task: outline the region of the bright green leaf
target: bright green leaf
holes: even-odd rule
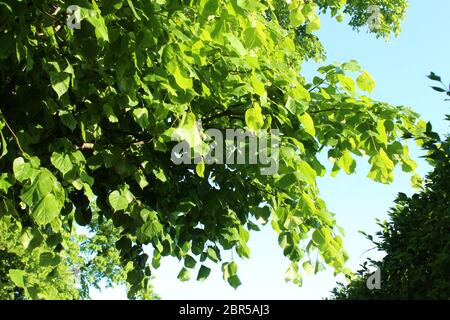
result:
[[[17,287],[21,288],[25,288],[25,280],[26,272],[23,270],[14,269],[10,269],[8,273],[9,276],[11,280]]]
[[[63,152],[64,153],[57,152],[53,152],[50,159],[52,164],[56,167],[55,168],[62,172],[64,174],[65,174],[71,170],[72,170],[73,166],[72,162],[69,155]]]
[[[49,193],[39,202],[36,208],[32,211],[32,215],[37,224],[44,226],[51,222],[58,217],[62,206],[61,206],[59,202],[53,194]]]
[[[299,119],[301,123],[304,127],[306,132],[310,134],[311,136],[315,136],[316,133],[313,119],[311,117],[308,113],[305,113],[299,117]]]
[[[369,93],[373,91],[376,85],[374,80],[373,79],[367,72],[363,71],[357,78],[357,84],[360,89]]]
[[[111,193],[110,194],[108,198],[111,206],[115,211],[125,210],[128,208],[129,202],[126,196],[123,195],[121,191],[116,190]]]
[[[247,125],[248,128],[252,131],[257,131],[263,127],[264,123],[264,119],[261,110],[262,112],[261,108],[258,103],[254,103],[253,107],[248,109],[245,113],[245,121]]]

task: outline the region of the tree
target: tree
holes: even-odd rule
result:
[[[395,200],[396,204],[389,214],[389,221],[378,223],[382,230],[376,234],[381,238],[376,242],[372,236],[367,236],[376,246],[379,251],[387,253],[381,261],[367,260],[348,285],[339,284],[332,292],[334,299],[442,299],[447,300],[450,296],[450,283],[448,279],[448,272],[450,265],[450,142],[449,135],[443,142],[428,124],[427,130],[422,137],[423,147],[427,152],[427,159],[434,168],[432,172],[427,175],[423,188],[418,192],[409,197],[401,192]],[[381,271],[381,285],[379,290],[369,290],[365,282],[372,273],[367,266],[371,264]],[[431,72],[430,79],[441,83],[440,77]],[[435,91],[444,92],[449,90],[437,90],[433,87]],[[450,121],[449,114],[446,119]]]
[[[23,299],[28,298],[39,299],[74,299],[79,298],[79,292],[76,286],[76,279],[70,267],[76,262],[78,251],[73,249],[78,245],[70,243],[66,239],[62,240],[60,235],[51,235],[44,241],[38,230],[28,227],[21,228],[14,222],[14,218],[4,214],[5,205],[6,201],[2,200],[0,217],[0,232],[2,236],[0,240],[0,299]]]
[[[395,165],[410,173],[416,168],[401,140],[425,131],[425,123],[410,109],[371,100],[364,92],[371,93],[376,83],[355,61],[322,67],[311,84],[301,74],[301,63],[309,58],[321,59],[323,51],[314,31],[320,28],[319,12],[328,13],[340,20],[344,11],[350,14],[352,27],[359,28],[371,17],[366,1],[321,0],[316,3],[309,1],[204,0],[194,1],[167,0],[149,1],[116,0],[105,2],[76,0],[67,25],[65,13],[69,4],[62,1],[6,1],[0,2],[1,152],[0,165],[4,224],[17,226],[17,238],[28,230],[41,238],[33,252],[49,251],[69,266],[74,263],[64,259],[68,244],[83,248],[75,226],[83,226],[93,234],[86,249],[90,254],[78,254],[77,268],[85,273],[84,290],[97,275],[119,281],[128,280],[130,297],[145,298],[149,296],[151,268],[157,268],[162,256],[173,256],[185,261],[178,278],[187,280],[191,269],[198,268],[197,280],[208,278],[211,262],[221,262],[225,279],[235,288],[240,284],[236,262],[223,258],[224,251],[235,250],[240,257],[249,258],[250,251],[246,244],[251,230],[270,221],[285,255],[292,261],[285,278],[301,285],[300,265],[307,271],[320,271],[324,263],[333,266],[337,272],[345,272],[346,255],[335,219],[319,196],[315,177],[326,175],[326,170],[316,157],[325,150],[334,164],[331,174],[355,172],[355,156],[367,157],[372,166],[369,177],[383,183],[391,182]],[[204,160],[192,165],[175,165],[171,160],[174,132],[194,150],[192,135],[202,136],[207,128],[222,130],[245,128],[258,132],[279,129],[281,134],[279,148],[268,148],[272,155],[279,153],[279,171],[273,175],[261,175],[261,165],[205,165]],[[406,1],[373,0],[371,4],[380,5],[379,25],[371,32],[384,37],[397,32],[406,7]],[[29,297],[35,297],[26,283],[13,281]],[[38,297],[45,297],[45,286],[37,282]],[[56,241],[60,252],[46,246],[50,238]],[[68,28],[76,25],[78,12],[81,18],[80,29]],[[203,149],[195,158],[204,159],[207,150]],[[197,120],[202,120],[203,128],[194,125]]]

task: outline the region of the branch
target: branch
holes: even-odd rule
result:
[[[232,105],[230,106],[226,109],[221,112],[211,116],[207,118],[203,118],[206,114],[202,117],[202,121],[208,122],[214,119],[219,118],[225,116],[241,116],[245,114],[241,112],[234,112],[234,109],[237,107],[243,106],[243,103],[237,103],[239,104]],[[217,109],[219,108],[214,108]]]
[[[315,86],[308,90],[308,92],[311,92],[316,89],[320,87],[320,85],[321,85],[326,82],[326,78],[323,79],[317,84]]]
[[[231,116],[229,117],[236,116],[241,116],[245,114],[241,112],[233,112],[233,110],[228,109],[224,111],[217,114],[211,116],[203,120],[204,122],[208,122],[217,118],[219,118],[225,116]]]
[[[84,143],[79,146],[76,146],[77,149],[80,150],[78,149],[85,150],[92,150],[94,147],[94,143]]]
[[[308,113],[310,113],[314,114],[324,112],[341,111],[353,111],[356,109],[346,108],[341,108],[343,109],[335,108],[331,108],[329,109],[317,110],[313,110]]]
[[[87,142],[77,146],[76,147],[77,150],[93,150],[95,145],[96,144]],[[143,140],[135,142],[131,143],[134,145],[143,145],[147,142]]]

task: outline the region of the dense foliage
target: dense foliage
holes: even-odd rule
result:
[[[368,236],[374,243],[377,249],[387,254],[381,261],[370,260],[364,263],[363,268],[359,270],[356,277],[346,286],[341,284],[333,290],[334,299],[441,299],[448,300],[450,296],[450,283],[449,279],[450,261],[450,136],[444,142],[429,127],[422,138],[424,143],[423,148],[428,151],[427,158],[434,168],[427,176],[422,190],[409,197],[401,192],[395,200],[396,204],[389,214],[389,220],[379,224],[382,230],[376,234],[381,238],[375,241],[372,236]],[[377,290],[369,290],[365,282],[371,274],[369,265],[375,266],[381,270],[381,288]],[[430,79],[437,81],[441,81],[439,77],[432,73]],[[450,122],[450,115],[446,117]]]
[[[225,252],[233,249],[241,257],[249,258],[249,232],[270,221],[285,255],[292,261],[285,278],[301,285],[300,265],[306,271],[318,272],[325,263],[344,273],[346,256],[335,219],[319,196],[315,177],[326,175],[326,170],[317,157],[321,151],[327,152],[333,164],[332,174],[355,172],[355,156],[366,157],[372,166],[368,177],[383,183],[391,183],[395,165],[410,173],[416,168],[402,139],[425,131],[425,125],[411,109],[374,101],[367,96],[374,88],[375,82],[355,61],[322,67],[310,84],[301,75],[301,63],[309,58],[321,59],[323,49],[314,33],[320,26],[319,12],[328,13],[340,20],[345,12],[349,13],[351,25],[359,29],[370,16],[368,5],[379,5],[382,14],[379,27],[371,31],[385,37],[398,32],[407,1],[294,0],[290,1],[222,0],[88,1],[7,0],[0,2],[0,125],[1,141],[0,176],[2,240],[0,251],[20,257],[14,266],[2,265],[2,291],[28,298],[76,297],[72,284],[78,279],[79,297],[87,297],[87,288],[105,277],[114,283],[127,281],[130,297],[149,298],[151,269],[159,266],[161,257],[170,255],[183,260],[185,266],[179,273],[180,280],[187,280],[191,269],[198,268],[197,279],[203,280],[209,275],[211,263],[222,262],[223,277],[235,288],[240,284],[236,263]],[[280,129],[280,169],[276,175],[261,175],[261,165],[174,165],[170,156],[173,132],[178,132],[180,140],[192,141],[192,134],[203,136],[203,129],[194,123],[201,119],[204,128],[249,128],[254,131]],[[81,29],[71,29],[66,26],[66,9],[69,4],[81,7]],[[62,288],[48,291],[53,279],[60,279]],[[89,234],[83,237],[77,226],[84,226]]]

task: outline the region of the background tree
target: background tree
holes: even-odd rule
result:
[[[52,254],[61,266],[86,272],[81,285],[84,290],[104,276],[116,281],[127,280],[130,297],[145,298],[151,295],[149,281],[152,268],[158,268],[162,256],[173,256],[185,262],[178,278],[187,280],[191,269],[197,269],[197,279],[202,280],[209,275],[211,263],[222,262],[223,277],[235,288],[240,284],[236,262],[227,258],[226,251],[235,250],[240,257],[249,258],[249,232],[270,221],[285,256],[292,260],[285,278],[301,285],[301,268],[318,273],[326,263],[339,272],[345,272],[346,255],[335,219],[319,196],[315,178],[327,173],[317,156],[325,150],[334,164],[331,174],[354,172],[356,155],[366,157],[372,166],[368,177],[383,183],[391,182],[396,164],[409,173],[416,169],[401,138],[416,135],[425,130],[425,123],[410,109],[371,100],[364,92],[371,93],[376,83],[355,61],[322,67],[310,84],[301,76],[301,63],[310,57],[320,58],[323,52],[314,31],[320,28],[319,12],[328,13],[338,18],[347,11],[355,28],[360,28],[372,13],[366,12],[367,2],[335,0],[313,1],[170,0],[147,1],[115,0],[106,2],[78,0],[70,2],[81,9],[81,30],[66,27],[67,1],[7,1],[0,2],[0,92],[1,174],[2,217],[6,232],[12,232],[8,253],[28,231],[38,244],[31,252]],[[280,170],[273,176],[262,176],[258,165],[174,165],[170,159],[173,131],[181,133],[180,138],[192,143],[192,134],[203,136],[204,130],[194,125],[196,120],[202,120],[204,128],[249,128],[254,131],[280,129]],[[371,31],[386,37],[399,30],[399,22],[403,19],[406,1],[373,0],[369,3],[380,5],[382,16],[379,27]],[[46,298],[45,277],[30,284],[9,276],[27,298]],[[76,225],[84,226],[92,235],[87,242],[77,237]],[[76,262],[69,259],[84,245],[89,254],[78,253]],[[25,269],[17,273],[27,279],[32,275]],[[49,268],[42,273],[50,277]]]
[[[378,225],[383,229],[376,234],[381,238],[376,242],[372,236],[367,236],[376,246],[378,250],[386,253],[385,257],[379,261],[369,260],[363,264],[362,269],[357,272],[357,276],[346,286],[341,284],[333,290],[333,298],[340,299],[450,299],[450,283],[448,275],[450,267],[450,136],[442,142],[439,136],[431,130],[431,125],[427,125],[427,130],[422,137],[423,147],[427,152],[427,159],[434,168],[427,176],[422,190],[410,197],[401,192],[395,201],[396,205],[389,214],[389,220]],[[375,266],[381,270],[381,290],[369,290],[366,284],[366,280],[371,274],[368,265]],[[449,93],[448,87],[443,84],[443,88],[432,86],[436,91]],[[433,73],[428,78],[442,83],[441,78]],[[450,121],[448,114],[446,119]]]
[[[78,260],[76,248],[77,244],[56,238],[60,235],[47,237],[47,241],[43,241],[42,237],[38,231],[28,227],[22,228],[13,222],[13,218],[0,213],[0,232],[1,236],[0,243],[0,299],[23,299],[28,298],[39,299],[74,299],[79,298],[79,291],[76,286],[76,278],[71,268]],[[5,201],[2,201],[1,208],[3,213]]]

